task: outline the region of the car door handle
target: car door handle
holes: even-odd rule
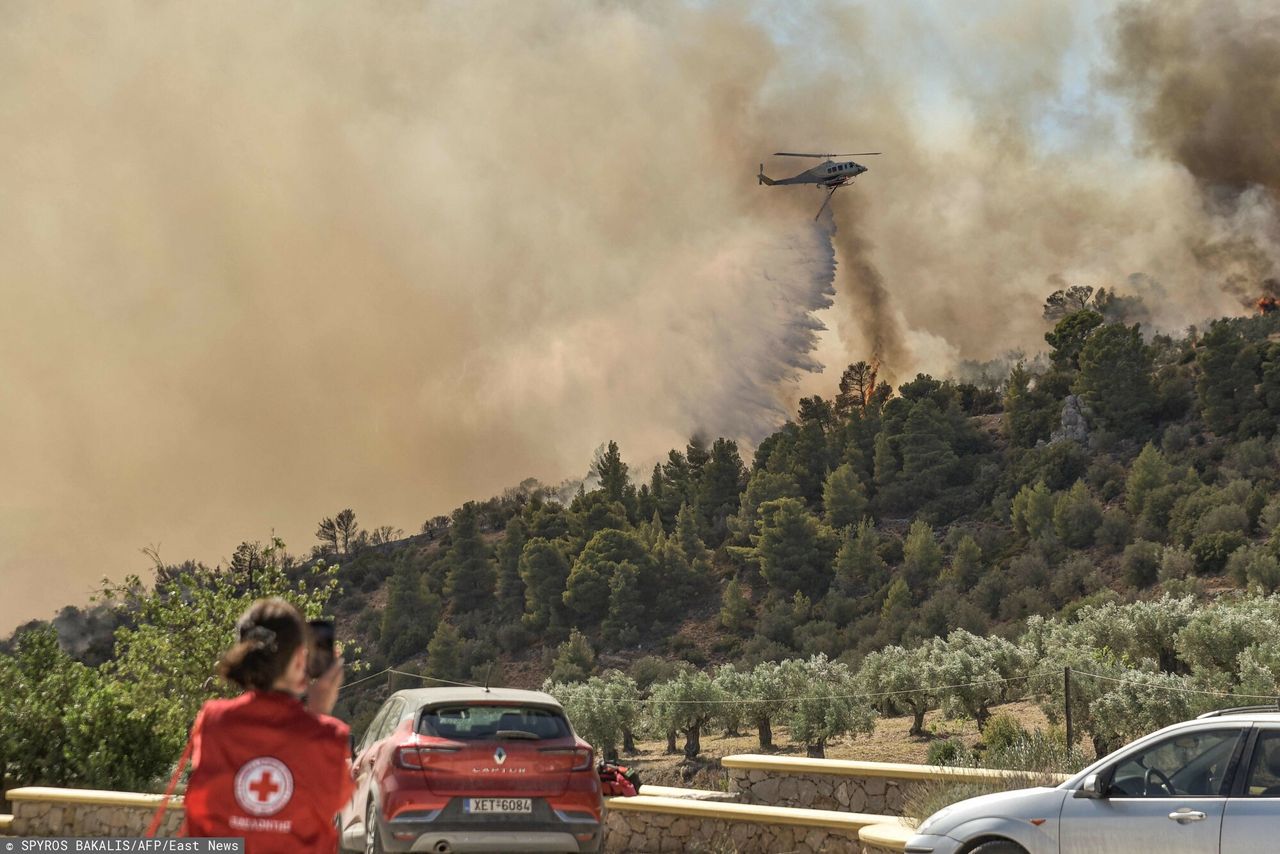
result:
[[[1179,809],[1179,810],[1169,813],[1168,818],[1182,824],[1204,820],[1207,817],[1205,812],[1184,808]]]

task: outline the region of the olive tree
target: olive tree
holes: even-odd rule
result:
[[[1005,639],[997,637],[979,637],[962,629],[956,629],[945,640],[936,638],[929,644],[927,653],[933,661],[931,676],[942,686],[941,693],[944,708],[951,714],[961,713],[974,719],[981,733],[991,715],[990,707],[1010,700],[1023,691],[1024,655],[1021,649]]]
[[[658,732],[677,731],[685,736],[684,754],[686,759],[695,759],[701,751],[701,734],[706,725],[715,717],[726,697],[710,675],[691,668],[680,672],[673,678],[654,687],[650,697],[649,708],[651,727]]]
[[[751,675],[749,671],[741,671],[729,663],[717,667],[712,678],[727,700],[739,700],[739,702],[725,702],[720,704],[715,715],[715,721],[722,726],[727,736],[738,736],[743,725],[750,720],[751,711],[749,704],[741,701],[750,693],[751,683]]]
[[[887,715],[906,713],[911,715],[913,721],[908,734],[915,736],[923,735],[923,726],[926,712],[939,707],[939,695],[930,687],[936,682],[930,645],[923,645],[910,649],[899,646],[890,646],[865,656],[858,672],[859,681],[872,696],[870,701]]]
[[[783,713],[793,740],[806,745],[807,754],[812,757],[824,757],[827,741],[840,735],[873,732],[876,714],[847,665],[829,660],[823,653],[807,659],[794,659],[781,662],[781,673],[788,700]]]
[[[591,744],[601,756],[607,759],[617,759],[619,744],[625,744],[636,724],[640,694],[633,679],[618,671],[613,670],[581,682],[553,682],[549,679],[543,686],[543,690],[555,697],[561,702],[578,735]]]

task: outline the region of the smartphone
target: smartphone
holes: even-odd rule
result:
[[[311,645],[308,655],[307,672],[309,678],[314,679],[324,674],[332,665],[335,655],[335,630],[332,621],[314,620],[308,623],[310,631]]]

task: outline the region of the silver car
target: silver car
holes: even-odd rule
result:
[[[1217,712],[1165,728],[1140,739],[1098,761],[1057,787],[1025,789],[973,798],[942,809],[922,823],[904,849],[911,854],[1084,854],[1150,852],[1165,854],[1234,854],[1280,850],[1280,711],[1272,707]]]

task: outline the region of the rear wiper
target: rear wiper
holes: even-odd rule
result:
[[[534,733],[518,730],[500,730],[495,733],[495,737],[502,739],[518,739],[541,740],[540,736]]]

